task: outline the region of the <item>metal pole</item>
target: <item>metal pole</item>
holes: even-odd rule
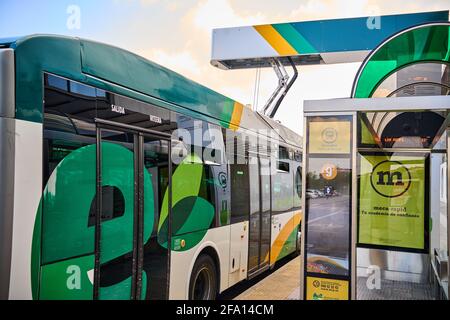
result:
[[[446,179],[447,193],[447,242],[447,256],[449,259],[448,251],[449,253],[450,245],[450,205],[449,207],[450,191],[449,185],[450,169],[449,163],[450,155],[450,128],[447,128],[447,146],[446,144],[447,152],[447,157],[446,161],[447,165],[447,175]],[[448,293],[450,290],[450,281],[448,281],[447,284],[447,299],[449,299],[449,295]],[[446,274],[450,275],[450,266],[447,262],[448,269],[448,273]]]
[[[358,128],[357,124],[358,116],[356,112],[352,115],[352,179],[351,183],[352,191],[351,224],[351,246],[350,250],[351,254],[350,258],[351,262],[351,293],[350,300],[356,300],[357,296],[356,292],[357,270],[356,242],[357,240],[357,200],[358,190],[357,177],[358,173],[357,169],[357,128]]]
[[[303,130],[304,134],[303,138],[302,159],[302,208],[301,231],[301,243],[300,266],[300,291],[299,300],[305,300],[304,294],[305,286],[304,279],[305,281],[305,273],[304,266],[305,262],[306,242],[305,233],[306,227],[305,223],[306,211],[306,191],[307,159],[308,132],[307,123],[307,118],[305,115],[303,118],[304,125]]]
[[[100,261],[100,253],[101,247],[100,243],[101,239],[101,231],[102,197],[102,158],[101,141],[102,137],[101,134],[101,130],[97,125],[96,130],[96,196],[97,194],[96,201],[95,226],[95,253],[94,270],[93,293],[93,299],[98,301],[100,294]]]

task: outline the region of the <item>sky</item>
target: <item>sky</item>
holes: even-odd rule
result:
[[[212,29],[216,28],[299,21],[433,11],[450,9],[450,0],[417,0],[411,1],[391,0],[189,0],[21,0],[0,0],[0,38],[39,33],[61,34],[95,40],[124,48],[171,69],[191,79],[244,104],[250,104],[254,108],[260,110],[277,85],[277,78],[271,68],[261,69],[259,90],[255,90],[256,69],[224,71],[213,67],[210,63]],[[301,134],[303,130],[302,110],[304,100],[349,97],[352,84],[360,63],[345,63],[331,65],[299,66],[299,77],[283,102],[275,118],[288,127]],[[79,8],[79,25],[69,19],[74,14],[73,7]]]

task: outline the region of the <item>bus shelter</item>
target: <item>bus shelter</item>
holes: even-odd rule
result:
[[[357,73],[350,98],[304,101],[303,198],[304,217],[302,228],[301,298],[310,300],[339,299],[448,299],[448,249],[449,245],[448,188],[450,145],[450,37],[450,23],[445,22],[422,24],[396,33],[384,41],[367,56]]]

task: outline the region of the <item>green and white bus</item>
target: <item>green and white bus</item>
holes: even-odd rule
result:
[[[282,258],[298,250],[301,213],[301,137],[273,120],[241,104],[132,53],[112,46],[76,38],[48,35],[36,35],[0,41],[0,299],[213,299],[224,290],[269,268]]]

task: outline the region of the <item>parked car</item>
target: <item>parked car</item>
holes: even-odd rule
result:
[[[313,190],[306,190],[306,197],[308,198],[315,199],[319,197],[319,195]]]
[[[318,196],[322,198],[323,197],[325,197],[325,195],[323,191],[318,190],[314,190],[317,194]]]

